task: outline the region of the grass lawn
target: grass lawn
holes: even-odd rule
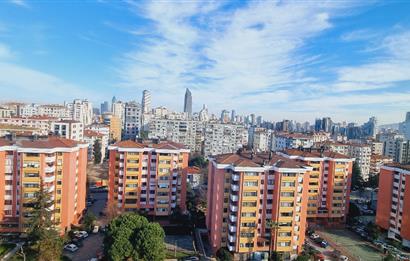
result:
[[[9,251],[15,247],[15,244],[11,244],[5,243],[7,244],[1,244],[0,247],[0,257],[4,255]]]
[[[193,255],[191,254],[179,251],[176,252],[176,256],[175,257],[175,252],[172,250],[166,250],[166,258],[168,259],[172,259],[177,258],[175,259],[180,259],[191,256]]]

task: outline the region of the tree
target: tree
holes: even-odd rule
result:
[[[296,259],[296,261],[308,261],[310,260],[310,256],[305,254],[301,255],[299,255]]]
[[[164,240],[165,234],[159,223],[151,223],[144,217],[134,213],[126,213],[115,218],[109,223],[107,232],[104,241],[104,250],[105,254],[109,260],[119,261],[122,260],[136,260],[155,261],[163,260],[165,257],[165,249]]]
[[[233,259],[231,253],[225,248],[219,248],[216,253],[217,260],[220,261],[232,261]]]
[[[49,193],[45,187],[42,181],[40,183],[40,189],[36,196],[36,200],[32,204],[32,211],[30,214],[31,217],[29,222],[30,226],[28,230],[28,238],[33,244],[34,249],[37,251],[37,260],[44,261],[58,260],[62,253],[63,241],[55,227],[55,223],[52,219],[53,212],[52,207],[54,203]]]
[[[369,235],[373,240],[377,240],[380,237],[381,233],[380,229],[377,225],[372,222],[369,222],[367,225],[367,230],[369,234]]]
[[[384,258],[383,260],[386,261],[394,261],[395,260],[394,256],[390,253],[385,257]]]
[[[208,162],[203,156],[199,155],[194,157],[189,160],[189,166],[195,166],[201,168],[205,168],[207,166]]]
[[[96,139],[98,140],[95,140],[93,145],[94,159],[94,163],[96,164],[100,164],[101,162],[102,155],[101,152],[101,145],[100,140]]]
[[[366,183],[366,187],[375,188],[377,188],[379,184],[379,174],[373,174],[369,176],[369,179]]]
[[[355,203],[351,203],[349,206],[349,210],[347,219],[347,223],[350,224],[354,224],[356,220],[356,216],[357,217],[361,215],[361,212],[357,205]]]
[[[110,221],[117,217],[119,214],[119,209],[116,202],[112,200],[109,200],[105,209],[105,213],[107,217],[108,221]]]
[[[352,172],[352,188],[355,190],[360,189],[358,190],[362,190],[364,185],[364,180],[363,180],[360,167],[356,161],[355,161],[353,165]]]
[[[91,212],[87,212],[87,213],[84,218],[83,226],[84,230],[89,231],[93,230],[94,224],[94,223],[96,219],[95,215]]]
[[[278,253],[272,249],[273,247],[273,239],[276,238],[276,233],[279,228],[279,223],[271,220],[267,220],[266,223],[266,227],[270,229],[270,233],[269,250],[269,260],[277,260],[281,257],[278,257]]]

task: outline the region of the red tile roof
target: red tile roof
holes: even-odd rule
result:
[[[194,166],[192,167],[188,167],[187,169],[187,173],[192,174],[199,174],[200,172],[200,168]]]
[[[159,143],[154,143],[150,141],[149,141],[142,143],[137,142],[130,140],[124,140],[126,141],[121,141],[116,143],[115,146],[127,148],[147,148],[166,149],[171,150],[186,149],[185,145],[178,143],[170,141],[162,141]]]
[[[95,131],[89,130],[84,130],[84,136],[87,137],[103,137],[103,134],[100,133]]]
[[[287,149],[282,152],[284,153],[291,156],[309,157],[320,158],[325,157],[337,159],[348,159],[351,158],[347,156],[342,154],[326,150],[322,154],[318,151],[296,150],[298,149]]]

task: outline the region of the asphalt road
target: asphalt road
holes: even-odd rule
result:
[[[101,252],[103,248],[103,234],[101,233],[94,234],[90,233],[88,238],[83,240],[83,246],[79,248],[75,253],[71,253],[66,250],[64,254],[74,261],[86,261],[92,258],[97,257],[97,253]],[[106,204],[107,198],[107,193],[91,193],[92,197],[97,200],[93,205],[88,208],[88,211],[91,211],[97,218],[97,225],[105,225],[106,221],[104,217],[100,217],[99,213],[104,210]]]

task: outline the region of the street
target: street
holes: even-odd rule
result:
[[[99,232],[99,233],[95,234],[89,233],[88,237],[82,241],[83,246],[79,248],[75,253],[71,253],[66,250],[64,254],[74,261],[86,261],[92,258],[97,257],[97,253],[101,252],[103,249],[103,238],[104,238],[103,234]],[[91,196],[96,200],[93,205],[88,208],[88,211],[90,211],[96,216],[97,220],[96,224],[100,226],[106,224],[106,221],[104,217],[100,217],[99,213],[103,211],[105,207],[107,199],[107,193],[91,193]]]

